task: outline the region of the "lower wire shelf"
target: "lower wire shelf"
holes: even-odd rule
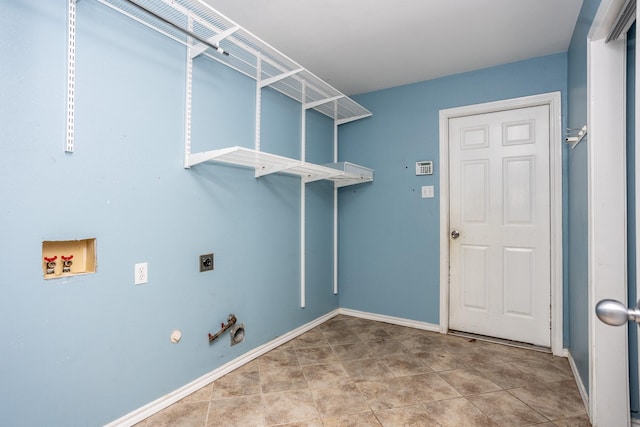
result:
[[[187,160],[187,168],[208,161],[230,164],[253,168],[257,177],[279,172],[291,175],[300,176],[304,182],[311,182],[324,179],[334,181],[338,187],[373,181],[373,170],[362,166],[347,162],[343,162],[320,165],[238,146],[190,154]]]

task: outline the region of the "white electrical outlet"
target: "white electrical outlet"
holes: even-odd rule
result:
[[[144,262],[146,263],[139,263],[135,264],[134,271],[134,281],[135,285],[143,284],[148,283],[148,263]]]
[[[432,186],[422,186],[421,188],[421,192],[422,198],[433,198],[434,196],[434,186],[430,185]]]

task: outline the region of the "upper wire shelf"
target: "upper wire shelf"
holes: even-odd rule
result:
[[[260,82],[275,79],[269,86],[287,96],[335,120],[339,124],[370,116],[371,112],[336,89],[276,49],[223,15],[200,0],[97,0],[102,3],[159,32],[191,48],[192,52],[203,55],[220,62]],[[188,34],[192,34],[203,40],[209,41],[230,55],[221,55]]]

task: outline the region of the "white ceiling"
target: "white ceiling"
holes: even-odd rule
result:
[[[567,50],[583,0],[203,0],[215,9],[294,60],[347,95],[351,95],[431,79]]]

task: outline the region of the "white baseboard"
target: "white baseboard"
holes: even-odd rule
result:
[[[640,426],[640,419],[632,418],[631,419],[631,426]]]
[[[379,321],[387,323],[435,332],[440,332],[440,326],[435,324],[401,318],[378,314],[343,308],[338,309],[339,314],[362,318],[370,320]]]
[[[581,378],[574,360],[571,355],[570,351],[568,349],[564,349],[564,352],[566,352],[569,363],[577,386],[583,402],[586,412],[589,417],[590,421],[591,421],[589,398],[587,391]]]
[[[129,427],[134,425],[175,403],[219,378],[283,344],[312,329],[339,314],[340,310],[336,309],[271,341],[253,349],[174,391],[120,418],[105,425],[105,427]]]

